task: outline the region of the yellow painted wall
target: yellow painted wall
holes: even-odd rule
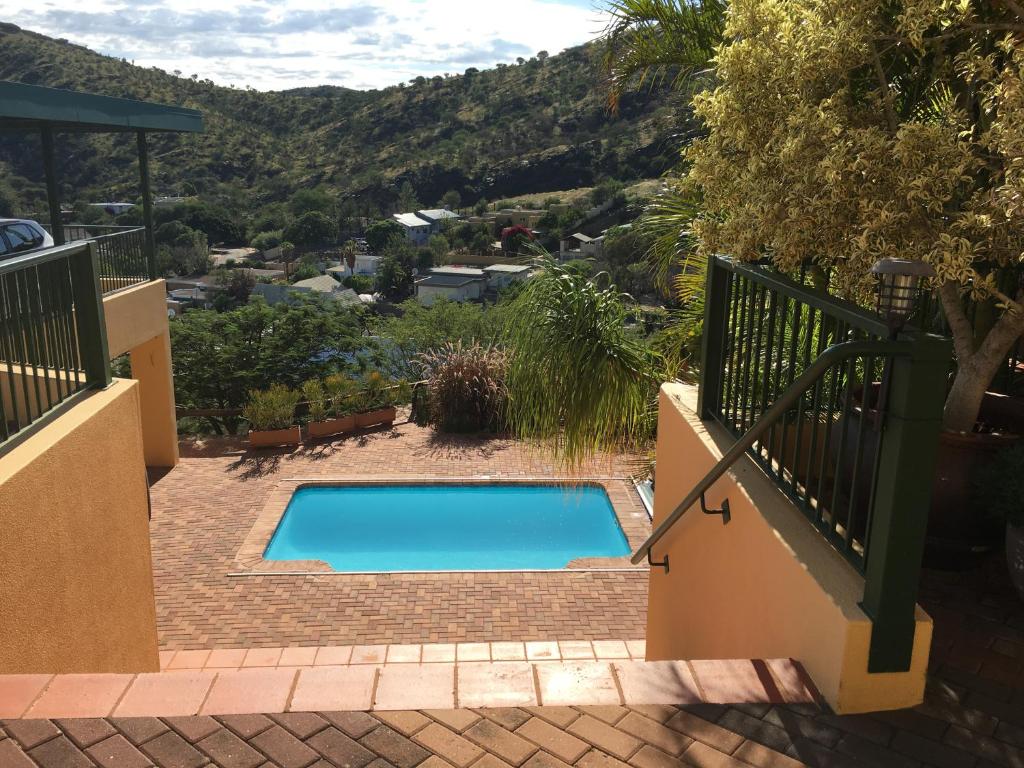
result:
[[[671,572],[651,568],[646,651],[649,659],[793,658],[802,663],[827,701],[840,714],[911,706],[922,701],[932,626],[930,618],[919,609],[912,669],[907,673],[867,674],[871,622],[858,605],[863,596],[863,579],[820,535],[753,462],[745,458],[713,486],[706,500],[715,509],[725,497],[730,500],[732,521],[724,526],[720,517],[703,515],[698,505],[687,513],[652,551],[655,561],[669,554]],[[696,388],[667,383],[662,389],[660,401],[655,502],[655,524],[667,517],[735,440],[718,425],[702,423],[695,415]]]
[[[164,280],[155,280],[103,297],[110,358],[130,353],[132,376],[141,383],[140,400],[146,466],[153,467],[174,467],[179,457],[165,285]]]
[[[117,379],[108,389],[88,394],[55,420],[0,457],[0,673],[140,672],[159,669],[148,517],[148,492],[142,450],[138,382]]]

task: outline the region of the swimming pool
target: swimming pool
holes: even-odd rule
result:
[[[576,558],[622,557],[631,551],[605,489],[595,485],[562,486],[537,484],[304,486],[295,491],[263,555],[265,561],[320,560],[343,572],[561,569]]]

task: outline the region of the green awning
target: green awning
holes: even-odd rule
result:
[[[6,81],[0,81],[0,131],[33,131],[49,126],[53,131],[80,132],[113,132],[132,131],[171,132],[202,132],[203,120],[200,112],[192,109]]]

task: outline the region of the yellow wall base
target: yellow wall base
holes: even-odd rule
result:
[[[117,379],[107,390],[91,393],[0,458],[0,673],[142,672],[159,670],[155,607],[148,521],[148,491],[142,452],[138,383]]]
[[[669,555],[671,572],[651,568],[646,655],[651,659],[792,658],[801,662],[830,706],[841,714],[901,708],[915,705],[922,700],[932,629],[931,619],[919,607],[911,669],[904,673],[868,674],[867,663],[872,623],[858,605],[863,596],[863,578],[834,550],[752,461],[746,458],[716,483],[706,497],[709,507],[717,508],[725,497],[731,504],[731,522],[724,526],[721,517],[702,514],[699,505],[687,513],[652,551],[654,561]],[[735,440],[720,426],[701,422],[695,414],[696,389],[678,384],[665,384],[660,394],[654,524],[667,517]]]

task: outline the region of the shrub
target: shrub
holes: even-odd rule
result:
[[[343,280],[343,285],[359,294],[368,294],[373,292],[374,286],[374,280],[371,276],[365,275],[351,275]]]
[[[505,382],[508,362],[504,352],[492,347],[483,347],[476,343],[466,346],[459,342],[447,344],[436,350],[419,355],[418,359],[422,367],[428,393],[426,412],[427,423],[439,431],[458,432],[496,431],[503,427],[507,392]]]
[[[330,414],[335,418],[340,418],[348,415],[354,411],[356,406],[354,398],[358,388],[357,383],[349,377],[343,374],[333,374],[326,379],[325,384],[326,394],[329,402]]]
[[[250,392],[248,402],[243,410],[243,416],[249,422],[252,429],[257,431],[285,429],[291,426],[294,422],[294,413],[299,400],[299,394],[286,386],[281,384],[274,384],[269,389],[261,391],[255,390]]]
[[[321,422],[327,419],[329,411],[329,403],[324,386],[320,380],[316,379],[311,379],[303,383],[302,388],[302,394],[307,404],[310,420],[314,422]]]

